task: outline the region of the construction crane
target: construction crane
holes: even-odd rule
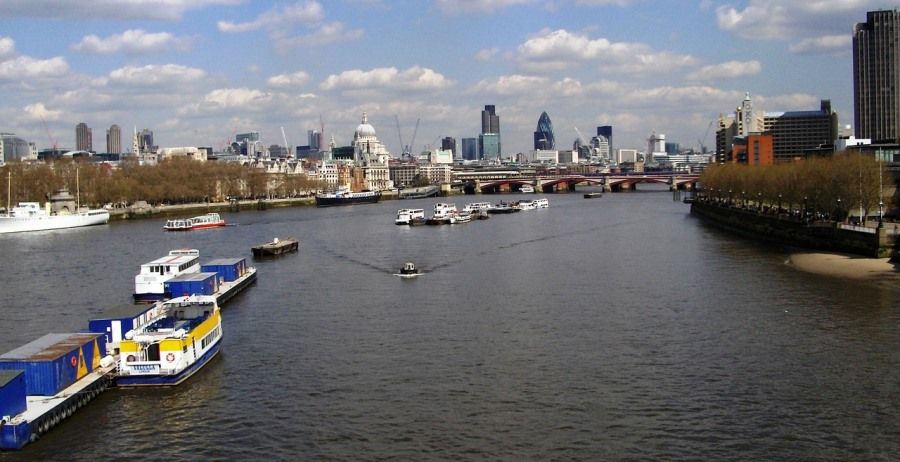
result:
[[[406,153],[406,149],[403,142],[400,124],[399,119],[399,117],[395,114],[396,127],[397,127],[398,136],[400,143],[400,150],[401,158],[403,158],[405,153]]]
[[[578,126],[573,126],[574,129],[578,136],[578,138],[576,142],[579,146],[585,143],[585,139],[583,135],[577,127]]]
[[[40,116],[43,125],[47,134],[49,140],[51,144],[54,151],[56,151],[58,147],[58,143],[57,142],[53,137],[45,120],[43,116]]]
[[[292,158],[293,156],[291,152],[290,153],[290,148],[287,141],[285,131],[282,125],[280,128],[284,143],[284,144],[286,151],[287,156],[285,157]]]
[[[413,135],[408,150],[411,151],[411,147],[415,146],[415,140],[417,133],[420,121],[421,120],[417,118]]]
[[[698,139],[699,146],[700,150],[701,153],[705,153],[706,149],[706,147],[704,143],[708,136],[710,130],[715,122],[716,121],[710,121],[710,122],[702,139]]]

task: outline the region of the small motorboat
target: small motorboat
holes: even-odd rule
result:
[[[421,274],[415,264],[411,262],[406,262],[400,270],[398,276],[405,278],[415,277]]]

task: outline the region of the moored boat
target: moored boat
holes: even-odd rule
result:
[[[549,208],[549,200],[546,198],[541,198],[533,201],[536,208]]]
[[[517,203],[519,209],[524,211],[527,210],[533,210],[537,208],[535,201],[531,200],[521,200]]]
[[[188,296],[179,297],[163,302],[159,316],[155,321],[127,333],[126,338],[120,343],[119,364],[118,386],[165,386],[178,385],[195,373],[219,352],[222,335],[220,311],[214,296]]]
[[[423,209],[400,209],[397,213],[395,224],[400,225],[411,225],[414,220],[419,220],[424,222],[425,218],[425,213]]]
[[[522,193],[531,194],[529,193],[534,193],[535,191],[534,187],[530,185],[524,185],[520,187],[520,192]]]
[[[432,217],[427,220],[427,224],[432,225],[449,224],[451,217],[457,213],[456,205],[452,203],[436,203],[433,207],[433,212]]]
[[[451,224],[456,224],[467,223],[471,221],[474,215],[471,212],[463,210],[456,213],[451,216],[450,221]]]
[[[274,256],[297,251],[299,247],[299,242],[293,238],[280,239],[276,237],[271,242],[255,246],[251,248],[254,257]]]
[[[43,209],[38,202],[22,202],[13,207],[10,203],[11,193],[11,172],[8,176],[7,204],[5,213],[0,215],[0,234],[64,229],[98,225],[108,223],[110,216],[108,211],[103,209],[82,209],[78,203],[78,196],[72,196],[66,188],[60,189],[50,199],[55,204],[64,204],[63,208],[55,213],[51,213],[51,203],[46,203]]]
[[[436,196],[440,193],[440,189],[434,185],[427,185],[427,186],[408,188],[400,189],[398,193],[398,199],[414,199],[431,197]]]
[[[151,302],[166,298],[165,287],[166,282],[180,275],[190,273],[196,273],[200,271],[199,250],[195,249],[177,249],[169,252],[167,256],[149,262],[141,265],[139,273],[135,277],[135,290],[133,297],[136,302]]]
[[[186,219],[172,219],[167,221],[163,228],[168,231],[181,231],[203,229],[226,226],[225,220],[217,213],[213,212],[204,215]]]
[[[323,207],[358,204],[369,203],[377,203],[381,197],[381,193],[377,191],[371,191],[351,192],[345,188],[339,188],[338,190],[330,192],[317,192],[315,195],[316,207]]]
[[[495,214],[506,214],[518,212],[522,211],[517,205],[513,205],[502,202],[498,204],[495,204],[492,208],[488,210],[488,213]]]

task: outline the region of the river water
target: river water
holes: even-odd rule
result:
[[[454,226],[400,227],[392,223],[397,207],[430,208],[437,198],[324,209],[310,207],[225,214],[232,227],[184,233],[162,232],[163,219],[117,223],[95,228],[0,237],[0,304],[0,351],[8,351],[47,333],[85,330],[88,319],[129,300],[138,266],[178,247],[200,248],[203,261],[218,257],[250,256],[250,247],[278,236],[300,238],[300,253],[255,262],[260,280],[223,308],[223,353],[177,389],[110,390],[22,452],[0,454],[0,460],[377,460],[896,460],[900,447],[900,289],[803,273],[786,264],[785,250],[733,238],[690,217],[688,207],[664,191],[639,191],[586,200],[579,194],[549,194],[551,207]],[[408,281],[392,275],[408,259],[426,272]],[[461,207],[466,201],[512,199],[518,196],[449,197]]]

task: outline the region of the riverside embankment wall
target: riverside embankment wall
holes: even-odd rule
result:
[[[718,227],[748,238],[772,243],[813,249],[856,254],[871,257],[888,257],[895,253],[896,235],[888,232],[886,228],[879,228],[875,233],[871,233],[842,229],[833,222],[817,222],[805,223],[799,220],[759,213],[754,210],[698,201],[691,204],[691,213],[709,223]]]

